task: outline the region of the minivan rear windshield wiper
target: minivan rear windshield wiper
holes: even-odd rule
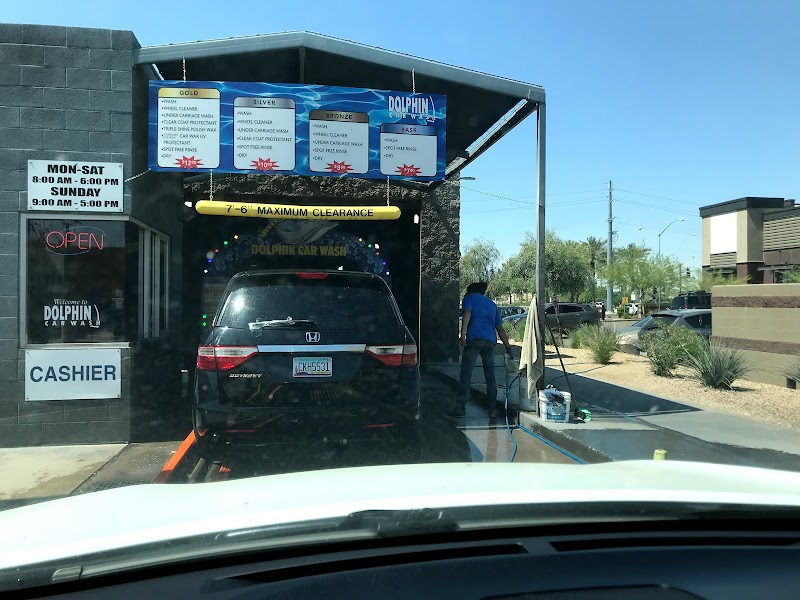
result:
[[[316,326],[316,322],[312,320],[307,319],[293,320],[290,316],[285,319],[270,320],[251,322],[249,325],[250,330],[254,330],[275,327],[312,327]]]

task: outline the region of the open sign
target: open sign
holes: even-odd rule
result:
[[[105,246],[105,232],[99,228],[88,226],[75,226],[62,230],[51,230],[45,236],[45,243],[48,251],[57,255],[68,256],[84,254],[93,250],[103,250]]]

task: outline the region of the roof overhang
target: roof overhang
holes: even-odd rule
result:
[[[699,212],[701,217],[707,217],[750,209],[779,209],[784,207],[786,202],[783,198],[763,197],[744,197],[737,199],[728,201],[708,206],[700,207]]]
[[[256,81],[347,86],[372,89],[401,90],[445,94],[447,98],[447,177],[453,175],[468,165],[545,102],[545,90],[539,86],[311,32],[299,31],[144,47],[134,51],[134,63],[154,66],[164,79],[184,79],[184,59],[187,79],[197,81]]]

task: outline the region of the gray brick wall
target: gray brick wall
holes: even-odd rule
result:
[[[19,349],[19,233],[20,213],[27,210],[27,160],[32,159],[115,161],[125,163],[125,178],[131,175],[132,49],[139,46],[131,32],[52,26],[0,24],[0,383],[0,446],[125,441],[129,436],[130,385],[123,381],[123,399],[110,401],[24,402],[24,351]],[[123,377],[130,379],[130,351],[124,351]]]

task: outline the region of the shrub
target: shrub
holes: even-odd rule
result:
[[[516,322],[516,326],[509,321],[503,323],[503,327],[506,331],[510,338],[520,341],[524,339],[524,334],[526,326],[526,319],[521,319]]]
[[[588,325],[583,325],[571,331],[569,337],[570,347],[576,349],[580,348],[586,345],[585,336],[585,331]]]
[[[645,335],[641,341],[642,348],[647,354],[652,372],[656,375],[666,377],[672,376],[677,364],[689,364],[689,356],[698,356],[703,350],[706,343],[701,336],[682,326],[672,324],[657,331]]]
[[[697,379],[705,386],[717,389],[730,390],[734,381],[742,377],[746,372],[745,360],[743,355],[737,350],[713,344],[706,344],[696,356],[689,356],[689,365]]]
[[[615,307],[615,309],[616,314],[619,318],[623,318],[628,314],[628,310],[626,306],[622,305]]]
[[[800,355],[795,356],[793,363],[787,368],[783,371],[783,375],[789,379],[793,380],[796,384],[800,382]]]
[[[601,364],[608,364],[614,352],[618,351],[619,345],[619,334],[609,328],[599,325],[585,325],[582,334],[584,343],[590,349],[594,361]]]

